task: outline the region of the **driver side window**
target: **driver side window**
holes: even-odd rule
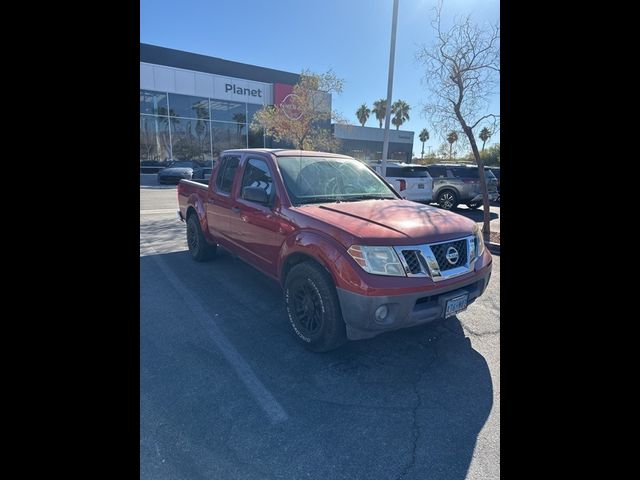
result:
[[[242,182],[241,191],[246,187],[257,187],[265,190],[268,196],[271,197],[273,186],[273,180],[268,166],[265,161],[257,159],[250,159],[246,165]]]

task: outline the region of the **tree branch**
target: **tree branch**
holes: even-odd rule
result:
[[[484,116],[483,116],[476,121],[471,127],[473,129],[483,120],[487,118],[492,117],[495,119],[501,117],[498,115],[492,114],[488,114]]]

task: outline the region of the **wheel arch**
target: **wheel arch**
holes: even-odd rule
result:
[[[329,275],[336,287],[342,287],[346,284],[359,284],[360,280],[357,276],[352,266],[356,262],[350,261],[344,247],[333,238],[320,232],[310,231],[299,231],[288,237],[281,248],[279,260],[278,279],[283,287],[287,275],[293,266],[305,261],[313,261],[323,268]]]
[[[314,263],[322,268],[333,278],[333,276],[327,267],[322,261],[306,252],[296,251],[287,256],[284,260],[281,270],[280,274],[281,282],[283,286],[287,276],[293,267],[301,263],[308,262]]]
[[[441,187],[433,193],[432,199],[433,198],[435,202],[440,193],[446,190],[450,190],[454,192],[456,195],[459,201],[461,201],[461,194],[459,190],[454,186],[448,185]]]

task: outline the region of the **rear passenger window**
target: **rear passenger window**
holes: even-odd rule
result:
[[[457,168],[452,168],[453,176],[463,178],[479,178],[478,168],[464,167],[459,167]]]
[[[392,167],[388,166],[386,170],[386,176],[389,177],[401,177],[403,176],[402,171],[402,169],[397,167]]]
[[[234,176],[239,163],[239,156],[224,157],[216,180],[216,190],[221,193],[230,193],[233,183]]]
[[[447,176],[446,171],[444,167],[436,166],[429,166],[431,167],[427,167],[427,169],[431,176],[435,178],[441,177],[445,177]]]
[[[493,179],[498,177],[499,173],[496,176],[494,171],[489,169],[485,169],[485,177],[489,179]]]

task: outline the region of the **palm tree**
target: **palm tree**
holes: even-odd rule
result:
[[[481,131],[479,135],[479,138],[483,141],[482,150],[483,152],[484,150],[486,141],[491,137],[491,133],[487,127],[484,127]]]
[[[243,113],[235,113],[232,118],[236,123],[238,139],[242,136],[242,131],[245,125],[246,121],[246,115]]]
[[[423,128],[419,134],[419,138],[422,143],[422,149],[421,158],[423,158],[424,154],[424,146],[425,142],[429,139],[429,133],[427,129]]]
[[[410,107],[404,100],[398,100],[393,103],[391,108],[391,112],[395,115],[393,124],[395,125],[397,130],[399,130],[399,128],[405,121],[410,120],[409,113]]]
[[[375,114],[376,118],[379,122],[380,128],[382,128],[382,123],[386,116],[386,99],[381,99],[374,102],[372,112]]]
[[[371,111],[367,106],[367,105],[363,103],[356,112],[356,115],[359,121],[364,128],[365,124],[368,119],[370,115]]]
[[[450,145],[449,150],[449,158],[451,161],[452,155],[452,146],[458,139],[458,135],[455,131],[451,131],[447,136],[447,141]]]

